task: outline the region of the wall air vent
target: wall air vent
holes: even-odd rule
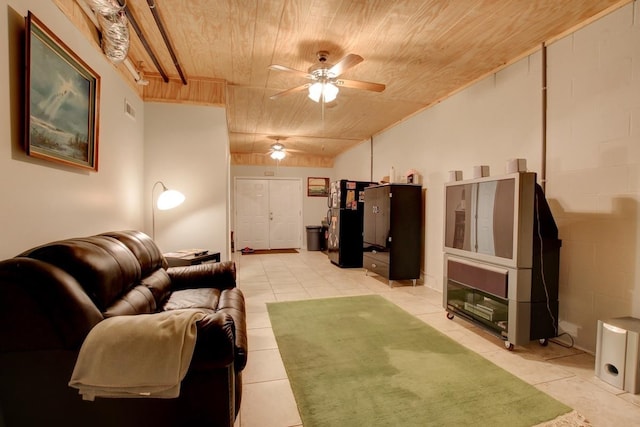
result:
[[[131,105],[127,99],[125,99],[125,104],[124,102],[125,110],[125,114],[135,121],[136,117],[136,112],[135,108]]]

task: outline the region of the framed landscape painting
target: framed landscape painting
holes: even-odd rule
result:
[[[26,89],[25,148],[28,155],[94,171],[98,171],[98,121],[100,77],[37,18],[29,11],[26,21]]]

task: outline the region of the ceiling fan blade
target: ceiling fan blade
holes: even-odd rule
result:
[[[286,90],[275,94],[269,97],[273,100],[289,94],[302,91],[308,88],[311,84],[312,83],[306,83],[306,84],[292,88]]]
[[[275,64],[273,64],[268,67],[271,70],[288,72],[289,73],[296,74],[302,77],[309,79],[314,79],[314,76],[306,72],[298,70],[288,67],[281,65]]]
[[[358,64],[364,60],[361,56],[354,54],[348,54],[329,69],[327,73],[336,77],[340,75],[347,70]]]
[[[385,90],[386,86],[382,84],[362,81],[352,80],[339,79],[335,81],[335,85],[350,88],[360,89],[367,90],[377,92],[381,92]]]

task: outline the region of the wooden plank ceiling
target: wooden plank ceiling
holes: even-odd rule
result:
[[[331,167],[335,156],[443,99],[489,74],[533,52],[542,46],[626,4],[632,0],[239,0],[126,0],[127,11],[135,18],[164,72],[170,78],[166,83],[135,32],[131,30],[130,60],[151,84],[137,87],[123,65],[118,65],[122,76],[138,89],[144,100],[226,106],[230,146],[233,164],[274,164],[267,154],[276,138],[290,151],[280,165]],[[365,60],[340,76],[346,79],[383,83],[387,88],[381,93],[342,87],[336,100],[326,105],[323,116],[321,105],[310,100],[304,90],[273,100],[269,96],[309,81],[295,74],[269,70],[269,64],[279,64],[306,72],[317,63],[316,53],[322,50],[330,52],[329,63],[334,63],[349,53],[359,54]],[[78,6],[78,0],[52,0],[99,48],[98,32]],[[180,67],[188,83],[184,85],[149,6],[154,6],[162,21]]]

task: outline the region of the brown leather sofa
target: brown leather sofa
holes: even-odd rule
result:
[[[247,360],[246,318],[243,295],[236,285],[236,266],[232,261],[168,268],[162,253],[149,236],[137,231],[119,231],[82,238],[74,238],[50,243],[28,250],[16,257],[0,262],[0,404],[5,426],[232,426],[239,410],[242,391],[242,372]],[[197,322],[197,336],[193,356],[177,398],[98,398],[94,401],[83,401],[77,390],[68,385],[82,343],[92,328],[104,319],[114,316],[146,314],[185,308],[199,308],[206,312],[205,317]]]

